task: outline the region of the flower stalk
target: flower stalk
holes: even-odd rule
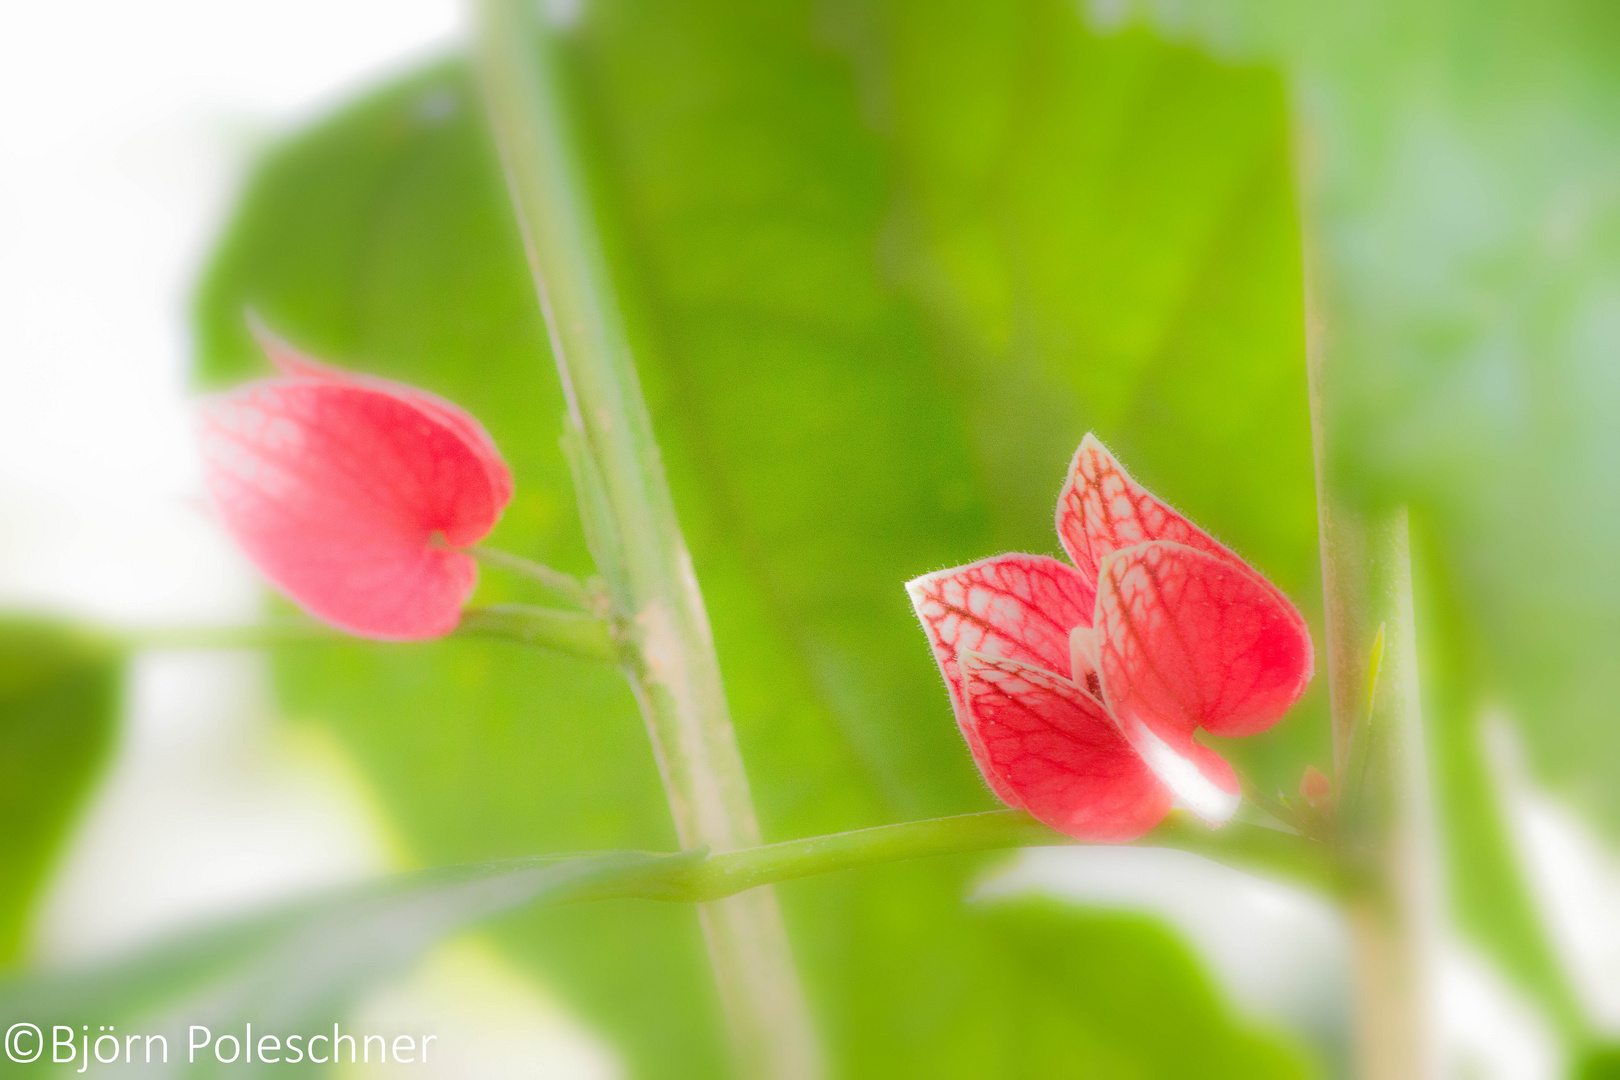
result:
[[[536,18],[537,6],[520,0],[473,0],[476,64],[568,407],[566,439],[585,531],[621,632],[624,668],[650,735],[681,846],[725,852],[759,845],[760,836],[729,714],[705,609],[674,509],[606,262],[592,225],[594,219],[571,149],[561,87],[554,71],[555,46]],[[770,889],[760,889],[700,907],[701,916],[739,1070],[745,1077],[803,1080],[821,1075],[817,1046],[776,900]]]
[[[1020,810],[998,810],[921,820],[801,839],[698,858],[696,852],[679,853],[641,880],[615,883],[580,899],[631,897],[683,902],[707,902],[780,881],[919,858],[990,850],[1085,843],[1048,827]],[[1339,895],[1345,886],[1324,849],[1299,836],[1256,825],[1235,822],[1215,831],[1178,810],[1136,845],[1171,848],[1203,855],[1227,864],[1265,873],[1327,895]]]
[[[535,582],[559,598],[585,610],[594,611],[598,608],[597,599],[588,586],[572,576],[535,561],[487,546],[477,545],[465,550],[484,565],[512,573]]]

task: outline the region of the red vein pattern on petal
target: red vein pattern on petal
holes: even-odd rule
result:
[[[514,493],[514,484],[510,471],[489,433],[470,413],[444,398],[408,384],[373,376],[350,372],[323,362],[300,350],[274,332],[258,316],[249,313],[249,328],[255,339],[277,370],[286,377],[321,380],[393,394],[419,407],[459,434],[477,454],[489,476],[499,506],[504,509]]]
[[[948,689],[957,720],[976,761],[998,796],[1011,805],[1019,806],[1016,795],[999,784],[969,723],[958,664],[958,652],[968,650],[1032,664],[1066,677],[1069,673],[1069,632],[1076,626],[1089,626],[1095,602],[1095,589],[1070,566],[1042,555],[1008,554],[921,576],[905,586],[925,630]]]
[[[453,629],[476,582],[476,565],[470,557],[432,545],[436,533],[453,547],[474,543],[489,533],[503,506],[479,449],[433,411],[404,396],[346,380],[291,378],[253,383],[206,402],[201,411],[202,448],[209,491],[227,530],[266,576],[312,615],[363,636],[391,639],[432,638]]]
[[[1171,796],[1118,730],[1102,704],[1071,682],[1041,668],[964,651],[960,666],[971,722],[985,751],[985,764],[1001,785],[1016,793],[1024,807],[1039,820],[1077,839],[1098,842],[1122,842],[1136,839],[1154,828],[1170,809]]]
[[[1105,700],[1128,732],[1134,720],[1173,745],[1199,727],[1222,736],[1249,736],[1271,727],[1300,696],[1312,673],[1312,644],[1301,617],[1281,594],[1243,565],[1175,543],[1155,541],[1124,549],[1103,559],[1098,593],[1099,665]]]
[[[1057,503],[1056,527],[1062,547],[1078,568],[1093,582],[1097,581],[1100,563],[1110,553],[1146,541],[1167,540],[1241,563],[1241,559],[1133,479],[1101,442],[1088,432],[1075,453]]]

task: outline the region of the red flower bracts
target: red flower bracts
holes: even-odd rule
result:
[[[255,334],[282,376],[252,383],[206,401],[201,410],[201,442],[208,490],[224,527],[266,577],[312,616],[361,636],[400,640],[436,637],[452,631],[477,581],[473,557],[452,549],[476,543],[489,533],[512,496],[512,478],[488,433],[466,411],[427,392],[389,380],[346,373],[317,362],[255,325]]]
[[[1148,832],[1177,801],[1214,824],[1229,818],[1239,804],[1239,782],[1223,758],[1193,738],[1199,727],[1221,736],[1254,735],[1275,723],[1299,697],[1313,672],[1312,644],[1304,620],[1286,597],[1241,559],[1132,480],[1100,441],[1087,434],[1076,454],[1058,501],[1056,532],[1073,565],[1042,556],[1009,554],[922,576],[906,585],[946,682],[960,728],[980,770],[998,797],[1063,832],[1088,841],[1127,841]]]

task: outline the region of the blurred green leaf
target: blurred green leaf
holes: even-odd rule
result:
[[[1580,1057],[1571,1072],[1572,1080],[1615,1080],[1620,1077],[1620,1047],[1609,1046],[1591,1050]]]
[[[1277,80],[1138,37],[1117,43],[1086,34],[1068,5],[1038,0],[996,7],[606,2],[590,5],[570,44],[570,68],[594,191],[672,483],[708,603],[761,819],[769,840],[989,807],[900,584],[919,573],[1009,548],[1053,551],[1052,508],[1070,453],[1091,425],[1143,476],[1311,604],[1314,557],[1296,253]],[[402,82],[284,144],[258,171],[206,280],[198,310],[203,376],[215,384],[262,370],[240,320],[249,304],[318,356],[424,385],[467,406],[487,424],[516,470],[519,495],[492,542],[575,572],[588,572],[556,436],[563,407],[494,158],[461,69],[449,65]],[[630,697],[611,676],[565,659],[452,642],[384,649],[360,645],[279,659],[280,682],[292,714],[332,725],[355,751],[401,832],[423,860],[445,862],[565,848],[673,846],[653,764]],[[1240,1033],[1194,984],[1191,966],[1126,933],[1110,966],[1075,964],[1070,996],[1057,1000],[1043,951],[1021,947],[962,902],[985,857],[957,856],[779,886],[817,1013],[843,1076],[1074,1075],[1075,1054],[1054,1032],[1088,1030],[1081,1014],[1132,969],[1187,1011],[1149,1047],[1107,1042],[1110,1070],[1167,1078],[1178,1053],[1252,1076],[1298,1076],[1306,1065],[1266,1036]],[[696,920],[683,908],[549,908],[508,922],[500,940],[543,972],[626,1053],[635,1076],[713,1076],[722,1072]],[[1240,756],[1267,784],[1293,784],[1307,760],[1326,761],[1325,729],[1315,705]],[[481,600],[530,599],[517,583],[486,573]]]
[[[0,621],[0,820],[6,824],[0,832],[0,967],[16,958],[31,905],[74,819],[110,751],[116,727],[122,669],[120,654],[103,643],[50,622],[11,616]]]
[[[688,857],[633,852],[616,852],[557,860],[525,860],[413,872],[291,903],[262,914],[185,932],[107,966],[0,982],[0,1019],[42,1024],[109,1024],[167,1039],[171,1062],[180,1063],[193,1024],[240,1040],[247,1023],[276,1036],[312,1033],[341,1016],[367,989],[404,972],[426,951],[449,936],[501,912],[542,902],[559,902],[629,886]],[[217,1067],[206,1053],[201,1068],[175,1069],[192,1075],[281,1073],[287,1065],[239,1062]]]
[[[1231,1019],[1186,947],[1154,920],[1130,914],[1082,912],[1048,899],[1027,899],[993,906],[980,914],[996,938],[1026,959],[1027,969],[1044,989],[1021,1019],[1020,1031],[1007,1044],[1008,1057],[989,1066],[1000,1075],[1083,1078],[1139,1075],[1242,1080],[1257,1076],[1298,1075],[1305,1071],[1303,1062],[1275,1039]],[[1066,1063],[1054,1073],[1053,1062]]]

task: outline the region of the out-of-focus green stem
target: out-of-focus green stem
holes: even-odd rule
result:
[[[582,518],[616,618],[623,628],[624,666],[650,734],[680,843],[722,852],[758,845],[760,837],[723,689],[705,609],[673,506],[630,349],[568,126],[553,39],[539,24],[534,0],[473,0],[476,64],[568,406],[567,438]],[[739,1069],[745,1077],[804,1080],[821,1074],[817,1045],[774,896],[766,889],[702,907],[700,911]]]
[[[621,659],[611,622],[589,613],[513,604],[467,609],[451,636],[504,640],[592,660],[615,663]],[[86,632],[120,650],[168,650],[273,648],[312,644],[352,643],[363,640],[309,619],[293,618],[250,625],[206,627],[158,627],[138,629],[93,629]]]
[[[584,658],[612,663],[620,660],[620,651],[609,622],[593,614],[515,604],[466,609],[453,635],[459,637],[485,637],[505,640]]]
[[[1033,846],[1074,845],[1081,843],[1044,825],[1022,811],[1002,810],[915,821],[802,839],[719,854],[685,852],[670,855],[629,877],[617,877],[588,885],[570,899],[633,898],[705,903],[773,883],[809,876],[933,856]],[[1140,846],[1168,847],[1200,854],[1329,894],[1341,893],[1345,886],[1321,845],[1293,834],[1235,822],[1215,831],[1177,810],[1164,824],[1136,843]]]
[[[670,880],[664,899],[711,900],[765,884],[824,873],[936,855],[1032,846],[1078,844],[1075,840],[1044,825],[1022,811],[1004,810],[923,820],[808,838],[716,855],[684,869]],[[1190,851],[1325,892],[1337,892],[1342,886],[1325,850],[1300,836],[1236,822],[1215,831],[1179,811],[1137,844]]]
[[[1359,886],[1345,899],[1352,937],[1355,1008],[1355,1074],[1363,1080],[1426,1080],[1439,1074],[1440,1060],[1432,1007],[1432,981],[1439,926],[1439,855],[1435,840],[1421,716],[1407,518],[1404,507],[1372,516],[1345,502],[1332,482],[1333,424],[1323,401],[1333,384],[1333,344],[1326,323],[1323,287],[1307,221],[1305,261],[1308,365],[1317,486],[1329,690],[1338,804],[1346,810],[1337,823],[1338,858],[1352,869]],[[1377,688],[1373,701],[1365,701],[1369,686]],[[1372,663],[1379,664],[1376,680],[1369,677]]]
[[[588,610],[595,610],[596,599],[587,587],[575,577],[534,561],[503,551],[478,545],[464,550],[483,564],[512,572],[536,582],[562,599]]]

